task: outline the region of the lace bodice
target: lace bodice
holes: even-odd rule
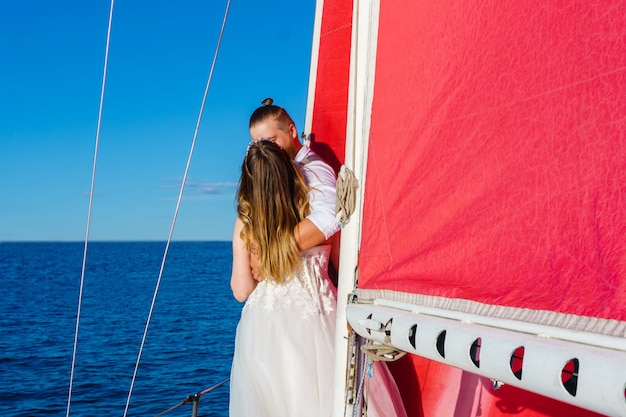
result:
[[[287,306],[293,305],[307,319],[319,315],[326,316],[336,308],[336,290],[328,276],[328,265],[330,245],[318,246],[301,253],[301,265],[296,274],[290,277],[286,278],[284,282],[279,284],[271,280],[266,279],[259,283],[246,302],[244,310],[254,307],[266,312],[272,311],[277,302]]]

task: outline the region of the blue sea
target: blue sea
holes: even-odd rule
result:
[[[127,416],[154,416],[180,403],[190,395],[200,392],[228,378],[234,345],[234,336],[242,305],[233,299],[229,285],[232,255],[230,242],[171,242],[131,399]],[[84,243],[13,243],[2,242],[0,248],[0,414],[4,417],[21,416],[66,416]],[[122,416],[126,403],[165,248],[165,242],[89,242],[70,411],[71,416]],[[199,416],[228,416],[228,383],[200,397]],[[170,412],[165,416],[191,416],[192,404],[186,404]]]

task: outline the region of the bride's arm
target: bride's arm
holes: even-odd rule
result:
[[[250,255],[245,246],[243,241],[240,236],[243,225],[241,220],[237,217],[233,234],[233,258],[231,280],[230,284],[234,297],[241,302],[245,301],[255,288],[258,283],[253,277],[250,265]]]

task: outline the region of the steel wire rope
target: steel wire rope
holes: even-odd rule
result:
[[[187,396],[183,401],[156,415],[155,417],[159,417],[168,413],[178,408],[191,402],[195,402],[199,401],[201,396],[210,392],[218,388],[226,383],[230,381],[230,378],[226,378],[220,382],[198,393]]]
[[[78,303],[72,356],[66,413],[66,417],[69,417],[71,403],[76,357],[82,301],[86,264],[86,260],[91,220],[97,162],[101,125],[104,96],[108,64],[108,60],[114,0],[111,0],[110,7],[106,41],[105,54],[103,68],[103,73],[96,133],[92,171],[89,199],[87,221],[81,272]]]
[[[228,0],[227,3],[218,39],[203,97],[197,120],[193,138],[182,181],[172,222],[169,233],[166,245],[162,259],[158,277],[149,311],[133,373],[123,416],[126,417],[128,410],[137,373],[148,331],[163,273],[164,267],[176,222],[191,162],[206,101],[220,47],[226,23],[231,0]]]

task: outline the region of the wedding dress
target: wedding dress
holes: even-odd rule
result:
[[[332,413],[333,391],[334,342],[336,314],[336,290],[328,275],[329,245],[315,247],[301,254],[301,266],[296,274],[279,284],[267,279],[259,283],[244,305],[236,333],[234,354],[231,371],[229,417],[330,417]],[[368,417],[406,417],[399,390],[385,363],[374,362],[368,377]]]
[[[260,282],[245,303],[236,332],[235,347],[231,372],[229,413],[231,417],[331,417],[333,389],[334,340],[336,311],[336,290],[327,274],[330,245],[316,247],[301,253],[301,266],[297,272],[280,284],[267,279]]]

